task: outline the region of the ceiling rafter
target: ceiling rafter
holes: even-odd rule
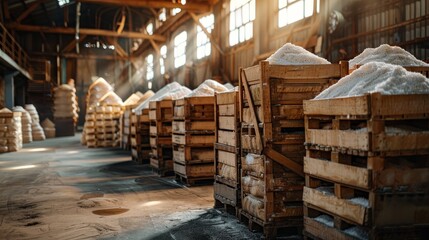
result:
[[[27,7],[25,11],[20,14],[16,20],[16,22],[20,23],[23,20],[27,17],[35,10],[39,7],[42,2],[47,1],[45,0],[39,0],[34,2],[28,7]]]
[[[125,6],[136,7],[153,8],[157,9],[158,8],[179,8],[185,10],[196,12],[207,12],[211,10],[212,5],[210,4],[211,2],[204,3],[196,2],[189,2],[184,5],[178,3],[174,3],[170,0],[78,0],[79,2],[86,3],[91,3],[107,5],[112,5]]]
[[[162,42],[166,41],[166,37],[159,35],[155,34],[151,35],[139,32],[133,32],[123,31],[122,33],[118,33],[115,31],[100,29],[96,29],[80,28],[79,31],[80,34],[89,35],[102,36],[113,37],[132,38],[151,39],[155,41],[159,41]],[[10,23],[12,24],[7,24],[7,27],[13,30],[19,31],[34,32],[54,33],[63,34],[76,34],[76,28],[56,27],[41,26],[25,25],[14,23]]]

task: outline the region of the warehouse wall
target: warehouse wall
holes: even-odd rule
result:
[[[5,87],[4,84],[4,79],[3,81],[2,76],[0,76],[0,109],[2,109],[5,105],[4,87]]]
[[[348,1],[330,0],[327,7],[329,11],[336,10],[341,12],[344,17],[344,21],[340,30],[331,34],[326,34],[329,41],[326,51],[326,56],[333,61],[352,58],[362,52],[365,48],[372,47],[376,47],[384,43],[400,46],[408,51],[420,59],[428,61],[429,57],[428,43],[429,39],[429,0],[398,0],[376,1],[364,0],[366,1]]]
[[[253,38],[245,42],[233,46],[229,46],[229,0],[222,0],[216,6],[214,10],[216,16],[220,16],[219,21],[215,27],[218,34],[217,38],[225,52],[221,59],[221,65],[219,66],[224,74],[223,77],[228,79],[233,82],[238,82],[238,76],[239,68],[251,66],[260,60],[264,59],[287,42],[302,46],[313,52],[318,38],[320,36],[323,6],[325,1],[320,1],[321,7],[321,13],[316,14],[280,28],[278,26],[278,1],[272,1],[256,0],[256,18],[253,24]]]

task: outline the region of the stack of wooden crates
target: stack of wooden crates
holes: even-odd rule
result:
[[[241,132],[242,184],[242,208],[240,215],[242,221],[248,221],[250,227],[261,226],[267,238],[276,237],[278,230],[299,231],[303,224],[303,215],[302,192],[304,184],[303,159],[305,155],[304,140],[304,129],[303,100],[311,99],[326,88],[348,73],[348,63],[320,65],[270,65],[267,61],[263,61],[258,65],[240,71]]]
[[[150,159],[150,164],[154,171],[155,171],[161,176],[165,176],[173,173],[172,144],[172,131],[173,109],[173,100],[158,100],[156,101],[150,101],[149,104],[150,135],[150,144],[152,152]]]
[[[240,135],[239,96],[238,91],[230,91],[232,92],[217,93],[215,96],[215,122],[216,126],[214,150],[215,157],[214,166],[215,176],[214,189],[215,207],[223,207],[226,211],[233,210],[232,213],[238,216],[238,210],[241,206],[241,170],[240,147]]]
[[[118,105],[103,105],[95,107],[95,120],[96,118],[95,126],[96,142],[96,147],[115,147],[119,146],[119,124],[122,112],[122,106]]]
[[[134,105],[125,105],[123,114],[122,115],[120,121],[120,145],[122,149],[126,150],[130,150],[131,148],[131,130],[132,132],[131,123],[131,119],[133,114],[132,109],[136,106]]]
[[[384,95],[375,93],[362,96],[332,99],[312,100],[304,102],[307,153],[304,162],[304,168],[306,183],[304,190],[304,233],[307,237],[321,239],[426,239],[429,233],[429,95]]]
[[[214,171],[214,153],[213,149],[215,124],[214,119],[214,96],[194,96],[176,100],[174,102],[173,140],[173,148],[174,170],[177,179],[189,185],[193,185],[197,181],[213,179]]]
[[[150,144],[150,128],[149,109],[143,109],[140,115],[133,113],[131,116],[131,120],[130,124],[131,124],[130,130],[131,134],[130,140],[131,144],[131,151],[132,159],[138,163],[143,164],[150,163],[150,155],[152,151]]]

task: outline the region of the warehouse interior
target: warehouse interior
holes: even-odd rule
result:
[[[429,0],[167,0],[2,0],[0,7],[0,239],[429,239]]]

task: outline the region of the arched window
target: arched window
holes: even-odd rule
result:
[[[316,12],[319,12],[320,4],[320,0],[316,0],[316,6],[314,6],[314,0],[278,0],[278,5],[279,9],[278,16],[278,27],[280,28],[305,18],[313,15],[314,8],[316,7]]]
[[[177,68],[183,66],[186,62],[186,52],[187,36],[187,32],[185,31],[183,31],[174,38],[174,62],[175,68]]]
[[[229,41],[229,45],[233,46],[239,43],[241,43],[250,39],[253,37],[253,22],[255,18],[255,0],[230,0],[230,11],[229,20],[230,26]]]

